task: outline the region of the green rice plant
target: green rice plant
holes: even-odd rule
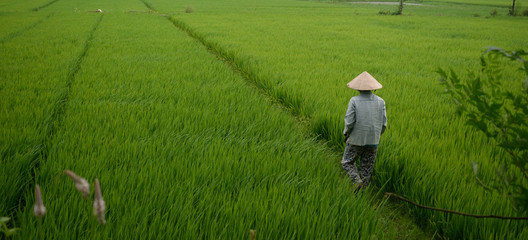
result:
[[[1,33],[14,37],[1,43],[2,52],[0,78],[18,81],[3,81],[1,87],[3,119],[2,141],[1,183],[0,196],[6,197],[8,216],[18,207],[16,225],[21,226],[20,239],[44,238],[178,238],[247,238],[248,229],[254,229],[260,238],[391,238],[394,229],[381,220],[380,209],[372,209],[370,193],[352,196],[350,183],[339,166],[340,155],[304,135],[302,129],[283,109],[306,121],[314,135],[327,141],[331,147],[342,151],[342,121],[348,100],[355,93],[344,86],[357,73],[368,69],[385,87],[376,93],[386,100],[390,126],[381,141],[374,179],[376,185],[402,194],[423,204],[481,214],[516,215],[502,200],[502,196],[481,190],[471,174],[471,159],[481,159],[481,179],[488,180],[500,165],[488,159],[502,159],[505,154],[482,135],[464,126],[464,120],[451,118],[454,110],[439,93],[434,70],[440,65],[461,70],[479,65],[474,60],[488,44],[514,49],[526,47],[526,22],[512,18],[474,19],[471,14],[487,15],[492,7],[484,0],[472,5],[437,3],[426,6],[407,6],[405,17],[377,16],[378,6],[289,1],[202,1],[192,4],[200,11],[189,15],[180,10],[189,4],[183,1],[95,1],[61,0],[29,15],[33,19]],[[523,239],[528,234],[525,223],[470,219],[411,208],[411,213],[419,224],[431,226],[445,238],[470,238]],[[63,169],[72,169],[91,181],[97,178],[101,181],[107,209],[104,229],[92,216],[91,208],[64,181]],[[33,174],[45,193],[46,213],[39,225],[31,212]],[[22,3],[6,2],[14,11],[26,11],[42,5],[27,1]],[[263,92],[281,106],[273,105],[259,94]],[[131,9],[140,9],[145,13],[127,14]],[[506,76],[516,77],[515,71],[506,71]],[[45,41],[34,36],[54,36]],[[170,14],[169,21],[157,14]],[[45,96],[39,88],[51,89]],[[33,99],[25,102],[18,94]],[[103,9],[103,16],[96,9]]]
[[[6,42],[21,35],[25,32],[37,26],[45,21],[49,18],[53,16],[53,13],[50,13],[44,16],[43,14],[39,13],[24,13],[24,17],[19,16],[22,13],[13,13],[11,14],[6,14],[1,17],[1,21],[4,23],[7,22],[10,24],[3,24],[1,30],[0,41],[1,43]],[[21,26],[25,26],[22,29]]]
[[[24,12],[35,11],[42,7],[43,7],[49,4],[55,0],[34,0],[36,1],[22,0],[18,1],[14,0],[2,0],[0,3],[2,7],[2,10],[7,12],[11,11],[20,12]]]
[[[39,225],[27,205],[18,215],[21,228],[19,239],[48,238],[91,239],[95,238],[144,239],[247,238],[251,228],[260,238],[273,239],[308,238],[327,239],[391,238],[393,227],[379,221],[381,208],[374,209],[370,203],[371,193],[352,195],[352,186],[333,160],[336,156],[321,144],[305,136],[294,119],[280,107],[272,104],[229,67],[165,18],[154,14],[129,14],[118,12],[105,12],[72,84],[62,121],[55,135],[47,140],[50,147],[48,158],[42,161],[35,178],[45,192],[46,214]],[[68,178],[61,173],[65,169],[70,169],[89,180],[99,179],[106,206],[106,224],[103,228],[92,218],[87,204],[71,185],[62,183]]]
[[[8,217],[1,217],[0,220],[1,228],[0,226],[0,231],[3,235],[5,237],[9,237],[17,233],[15,232],[21,229],[17,228],[9,228],[7,224],[10,220],[10,218]]]
[[[342,149],[342,120],[348,99],[354,94],[344,86],[357,73],[368,70],[385,86],[377,94],[386,100],[390,126],[381,141],[375,179],[378,185],[387,182],[386,188],[403,194],[423,204],[481,214],[517,215],[502,200],[502,196],[481,191],[471,175],[471,159],[482,159],[483,168],[494,169],[499,165],[489,159],[502,159],[505,153],[495,147],[481,134],[464,126],[464,120],[451,118],[455,110],[445,104],[448,100],[441,95],[434,71],[438,65],[443,64],[461,69],[479,65],[476,60],[482,49],[490,45],[498,45],[514,49],[526,46],[526,23],[518,19],[502,18],[487,19],[486,25],[468,13],[467,9],[478,9],[482,15],[489,13],[491,6],[437,4],[430,6],[409,8],[410,16],[404,18],[388,16],[376,16],[378,9],[368,6],[285,1],[260,3],[245,1],[235,5],[224,4],[220,6],[211,1],[203,1],[202,14],[186,15],[171,11],[178,8],[184,3],[175,1],[152,0],[148,3],[161,12],[173,13],[173,18],[202,43],[234,65],[273,97],[281,97],[284,91],[297,98],[299,109],[295,111],[309,120],[314,132],[337,147]],[[447,238],[524,238],[526,223],[469,219],[416,209],[411,209],[418,222],[427,223]],[[509,70],[506,75],[514,78],[518,73]],[[494,175],[491,171],[483,174],[486,179]],[[446,16],[436,16],[439,10]],[[288,98],[276,99],[280,103]]]
[[[77,17],[70,13],[50,15],[43,14],[42,22],[33,28],[26,28],[17,35],[11,38],[5,38],[0,45],[2,56],[0,62],[0,98],[4,99],[0,103],[1,114],[0,143],[0,181],[3,185],[0,189],[0,215],[10,215],[17,206],[24,203],[23,193],[29,190],[34,173],[34,169],[38,167],[40,160],[46,155],[46,139],[52,136],[58,108],[61,104],[62,97],[68,88],[68,76],[72,71],[74,64],[82,50],[83,43],[89,30],[95,19],[89,16],[79,21]],[[58,29],[56,24],[61,24],[62,28]]]

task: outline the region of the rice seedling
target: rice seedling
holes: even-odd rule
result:
[[[464,69],[478,66],[478,57],[487,46],[496,45],[512,49],[526,48],[526,23],[518,18],[495,18],[483,24],[468,14],[469,10],[487,15],[492,7],[487,4],[462,6],[436,3],[432,6],[419,6],[409,7],[410,16],[404,17],[375,16],[375,7],[339,4],[335,5],[287,2],[278,7],[250,8],[260,3],[246,2],[235,6],[217,5],[211,1],[203,1],[203,14],[183,15],[173,11],[173,19],[193,36],[229,61],[278,101],[291,108],[293,113],[309,119],[314,134],[328,141],[334,146],[342,148],[342,120],[347,101],[352,95],[344,86],[354,74],[366,70],[376,72],[386,87],[378,92],[388,103],[389,129],[380,146],[379,159],[376,169],[378,184],[388,182],[387,189],[397,191],[423,203],[475,213],[513,216],[518,215],[500,195],[485,193],[474,180],[471,171],[471,160],[480,159],[487,169],[497,169],[504,154],[480,134],[464,126],[464,119],[453,118],[454,107],[449,105],[436,81],[435,70],[440,66]],[[526,223],[477,220],[413,209],[417,222],[428,222],[445,236],[455,238],[487,238],[491,236],[502,238],[518,238],[525,235]],[[150,4],[169,13],[184,3],[176,1],[150,0]],[[519,76],[513,71],[506,71],[512,79]],[[434,11],[442,12],[442,16],[433,15]]]
[[[18,237],[23,240],[40,236],[58,238],[109,238],[126,239],[160,238],[168,239],[213,238],[248,238],[248,229],[252,229],[262,238],[272,239],[291,238],[334,238],[357,239],[375,234],[380,238],[391,238],[392,228],[390,224],[379,221],[379,209],[373,209],[369,202],[370,193],[352,195],[352,187],[333,160],[336,155],[317,142],[303,134],[295,120],[279,107],[271,104],[235,72],[165,18],[154,14],[129,14],[121,12],[107,12],[103,9],[105,15],[95,31],[89,47],[72,82],[68,100],[59,127],[53,137],[48,138],[49,154],[41,162],[35,178],[46,190],[46,196],[54,196],[46,201],[46,215],[41,225],[37,225],[27,206],[17,214],[22,230]],[[104,183],[104,200],[107,210],[94,210],[98,213],[104,212],[105,228],[86,216],[91,215],[85,201],[80,201],[74,188],[60,180],[62,169],[82,169],[82,175],[87,179],[97,179]]]
[[[32,192],[30,187],[35,168],[39,165],[40,160],[46,156],[48,146],[46,141],[53,133],[56,126],[62,99],[67,89],[67,80],[74,64],[82,50],[86,35],[96,19],[91,16],[81,19],[69,13],[59,13],[51,15],[47,13],[41,13],[38,24],[33,27],[21,26],[22,30],[8,37],[0,43],[1,54],[0,63],[0,120],[0,157],[0,180],[3,184],[0,190],[0,214],[4,216],[10,216],[15,208],[21,203],[24,192]],[[59,30],[56,25],[62,25]],[[15,25],[21,21],[14,21]]]
[[[1,15],[1,19],[17,19],[0,30],[0,79],[1,115],[0,142],[1,152],[0,189],[1,215],[16,215],[20,239],[43,237],[60,239],[87,238],[144,239],[247,238],[248,228],[264,239],[305,238],[327,239],[394,238],[394,229],[370,203],[371,190],[353,196],[352,187],[339,166],[343,115],[352,92],[344,87],[353,75],[368,69],[385,87],[377,93],[386,100],[389,125],[381,143],[373,180],[376,185],[401,194],[422,204],[474,213],[512,215],[516,214],[501,196],[487,192],[474,181],[471,170],[472,159],[479,163],[482,181],[489,179],[505,154],[478,133],[464,126],[464,119],[452,117],[454,110],[436,82],[436,67],[453,68],[458,71],[477,66],[483,48],[492,45],[510,49],[526,48],[527,26],[523,19],[500,16],[488,19],[474,18],[474,13],[484,17],[494,8],[502,9],[503,3],[476,0],[471,5],[430,2],[421,6],[406,6],[403,16],[378,16],[382,7],[370,5],[333,4],[289,0],[253,1],[230,0],[193,2],[193,7],[200,10],[188,15],[184,11],[189,2],[160,0],[132,1],[89,1],[62,0],[34,12],[30,10],[50,2],[5,1],[5,8],[29,17],[23,21],[12,14]],[[521,239],[526,237],[526,223],[471,219],[410,208],[415,221],[447,238],[474,238]],[[99,179],[104,183],[106,208],[88,208],[85,201],[78,201],[74,189],[59,180],[63,169],[75,169],[88,179]],[[37,225],[33,215],[34,191],[28,188],[34,180],[46,190],[46,217]],[[314,137],[325,140],[334,151],[309,138],[283,109],[304,120]],[[261,96],[262,91],[281,106],[273,105]],[[507,76],[516,77],[515,71],[506,71]],[[88,218],[97,212],[98,222]],[[131,9],[138,9],[136,14],[127,13]],[[97,226],[106,221],[106,228]]]
[[[37,10],[42,7],[47,5],[48,4],[54,0],[43,0],[27,1],[25,0],[21,1],[7,0],[3,0],[2,3],[2,9],[4,9],[8,11],[15,11],[20,12],[25,11],[23,12],[29,11],[33,11]]]

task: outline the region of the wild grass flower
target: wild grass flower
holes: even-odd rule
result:
[[[76,189],[82,193],[84,198],[87,199],[90,194],[90,188],[89,184],[87,180],[83,178],[78,176],[73,172],[69,170],[65,170],[64,172],[75,182],[75,187],[78,188]]]
[[[106,222],[104,218],[105,207],[105,203],[103,199],[98,179],[95,179],[95,188],[94,205],[93,203],[94,210],[94,214],[98,219],[99,223],[103,226]]]
[[[44,204],[43,206],[42,196],[40,188],[38,184],[36,184],[35,189],[35,198],[34,213],[35,216],[40,219],[41,217],[45,215],[46,210]]]
[[[256,238],[255,230],[251,229],[250,230],[250,240],[255,240]]]

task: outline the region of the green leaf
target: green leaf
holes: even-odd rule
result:
[[[455,71],[452,68],[450,71],[451,75],[451,79],[450,77],[452,84],[453,82],[453,85],[457,86],[460,82],[460,80],[457,75]]]
[[[21,229],[18,228],[12,228],[14,229],[9,229],[6,234],[7,236],[11,236],[15,234],[16,232],[17,231]]]
[[[436,70],[436,73],[440,74],[440,77],[445,79],[446,77],[447,79],[447,73],[443,70],[445,69],[439,68]]]
[[[499,112],[499,111],[503,105],[503,103],[494,103],[490,105],[489,110],[491,114],[498,114]]]
[[[8,217],[1,217],[0,219],[0,223],[6,223],[11,219]]]
[[[488,134],[488,130],[487,126],[483,121],[479,121],[474,119],[468,119],[466,122],[466,124],[470,125],[478,129],[487,134]]]

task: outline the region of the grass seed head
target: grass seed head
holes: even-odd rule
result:
[[[73,180],[78,191],[80,191],[83,195],[83,196],[86,200],[90,194],[90,188],[89,184],[87,180],[83,178],[78,176],[73,172],[69,170],[65,170],[65,173]]]
[[[43,206],[42,196],[40,188],[38,184],[36,184],[35,189],[35,201],[34,210],[34,214],[37,218],[41,218],[45,214],[46,210],[44,204]]]
[[[101,191],[100,186],[98,179],[95,179],[95,189],[94,206],[94,214],[98,219],[99,223],[103,226],[106,222],[104,218],[105,207],[105,203],[103,199]]]
[[[251,229],[250,230],[250,240],[255,240],[256,238],[255,230]]]

